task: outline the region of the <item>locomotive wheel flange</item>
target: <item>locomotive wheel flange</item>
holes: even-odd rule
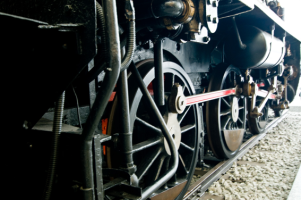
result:
[[[179,155],[179,164],[175,175],[158,191],[158,196],[162,192],[175,186],[179,186],[180,190],[171,194],[170,199],[182,199],[188,187],[193,174],[197,159],[198,137],[198,122],[197,117],[199,112],[196,105],[185,107],[182,113],[172,112],[169,108],[169,101],[171,96],[171,91],[176,82],[183,87],[183,94],[187,96],[194,94],[193,84],[184,70],[177,64],[170,62],[163,62],[163,68],[164,76],[165,106],[160,106],[160,111],[175,142]],[[150,186],[161,176],[168,171],[171,157],[169,148],[161,131],[158,127],[156,119],[150,115],[149,107],[145,103],[143,96],[135,81],[133,76],[128,76],[130,113],[130,123],[133,134],[133,159],[137,169],[136,174],[139,181],[139,186],[142,190]],[[153,60],[149,60],[136,65],[151,95],[153,94],[154,66]],[[108,125],[108,134],[118,133],[118,125],[122,119],[118,116],[118,98],[115,98],[112,108]],[[119,166],[119,162],[118,146],[115,148],[107,148],[107,162],[110,167],[115,168]]]
[[[246,118],[246,98],[240,94],[236,96],[230,96],[222,98],[217,99],[206,103],[206,118],[207,134],[209,142],[211,149],[218,158],[230,158],[236,155],[238,152],[242,142],[243,136],[245,132]],[[221,64],[217,66],[219,70],[217,70],[212,76],[208,88],[208,92],[216,91],[235,87],[243,84],[244,80],[239,69],[231,65]]]

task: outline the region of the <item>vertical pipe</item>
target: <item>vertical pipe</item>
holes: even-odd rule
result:
[[[154,91],[154,96],[156,104],[160,106],[164,106],[165,102],[164,101],[164,83],[163,64],[163,53],[162,44],[163,40],[161,39],[159,39],[155,42],[154,47],[154,62],[155,68]]]
[[[232,17],[232,20],[233,26],[235,30],[235,32],[237,39],[238,44],[240,49],[242,49],[242,50],[246,48],[246,45],[242,42],[238,29],[236,24],[235,17]]]
[[[130,174],[134,173],[136,168],[134,165],[133,161],[132,142],[132,133],[130,127],[129,103],[128,92],[127,74],[127,70],[123,70],[125,71],[121,72],[119,78],[117,88],[118,86],[118,97],[119,107],[121,115],[121,133],[119,134],[119,138],[121,142],[119,147],[123,156],[121,156],[122,162],[121,160],[122,165],[121,167],[126,169]]]
[[[93,137],[96,129],[100,121],[116,83],[120,72],[121,58],[119,49],[120,41],[119,43],[118,26],[116,4],[115,0],[103,0],[102,3],[104,11],[105,16],[106,28],[107,48],[108,52],[107,61],[107,71],[102,85],[97,95],[92,108],[89,115],[85,126],[82,133],[81,156],[82,167],[83,173],[83,185],[81,188],[85,200],[95,200],[94,183],[93,163],[92,144]]]

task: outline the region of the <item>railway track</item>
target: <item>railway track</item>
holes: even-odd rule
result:
[[[267,124],[266,129],[262,134],[256,135],[252,137],[243,143],[238,154],[234,157],[230,159],[223,161],[220,162],[207,172],[198,180],[190,186],[186,194],[183,199],[186,200],[197,200],[204,195],[206,190],[216,181],[224,174],[230,169],[234,162],[243,156],[253,147],[261,140],[265,137],[267,132],[274,127],[284,118],[285,118],[288,113],[288,110],[287,110],[283,112],[283,113],[280,117],[276,117],[269,121],[268,126]],[[197,173],[198,169],[196,169],[195,174]]]

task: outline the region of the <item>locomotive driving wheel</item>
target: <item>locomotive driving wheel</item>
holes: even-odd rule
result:
[[[198,110],[196,106],[187,106],[182,114],[176,114],[169,111],[168,104],[168,100],[170,96],[173,85],[178,84],[182,86],[184,95],[187,96],[194,94],[194,90],[193,85],[185,71],[177,64],[170,62],[164,62],[163,65],[164,78],[165,106],[160,106],[160,111],[175,142],[179,157],[179,164],[175,175],[162,187],[155,193],[158,194],[175,186],[176,190],[171,193],[168,199],[182,199],[193,175],[197,159],[198,137],[198,126],[197,122]],[[149,109],[140,90],[134,80],[134,76],[128,75],[129,95],[130,117],[131,128],[133,135],[133,139],[132,143],[134,152],[133,155],[134,162],[137,167],[136,173],[139,182],[138,185],[143,189],[150,187],[159,177],[169,170],[171,159],[169,147],[161,131],[158,127],[157,120],[149,113],[153,113]],[[153,59],[136,65],[151,95],[153,95],[154,65]],[[118,116],[118,98],[115,98],[111,112],[108,128],[108,134],[118,133],[118,125],[121,119]],[[118,147],[114,148],[107,148],[108,162],[109,167],[117,168],[119,166],[118,159]]]
[[[206,119],[207,133],[209,142],[211,149],[216,156],[221,159],[228,158],[232,157],[237,154],[242,143],[243,136],[245,132],[246,120],[246,99],[242,96],[229,96],[210,101],[206,103]],[[213,74],[210,80],[208,88],[208,92],[211,92],[226,89],[233,88],[237,86],[242,84],[244,80],[239,69],[231,65],[221,64],[217,66],[218,70]]]

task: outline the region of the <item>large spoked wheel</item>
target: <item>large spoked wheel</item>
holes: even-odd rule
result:
[[[196,106],[188,106],[182,114],[173,114],[168,111],[168,100],[173,84],[178,83],[183,86],[185,96],[194,94],[193,85],[184,70],[177,64],[170,62],[163,62],[165,98],[165,106],[159,108],[161,113],[175,141],[179,156],[179,164],[175,175],[162,187],[155,193],[158,194],[166,190],[175,186],[179,188],[172,193],[170,199],[182,199],[188,187],[193,174],[197,159],[198,137],[198,126],[197,122],[198,110]],[[129,87],[129,94],[131,126],[133,134],[133,146],[134,152],[133,156],[134,162],[137,167],[136,175],[139,181],[139,186],[143,189],[150,186],[161,176],[169,170],[171,159],[169,147],[158,127],[156,118],[151,115],[152,111],[149,110],[149,106],[145,103],[144,98],[135,81],[133,76],[129,75],[128,81]],[[149,93],[153,95],[154,65],[153,60],[141,63],[137,65],[139,71],[145,83],[148,87]],[[108,128],[110,134],[118,133],[118,125],[121,119],[118,116],[118,107],[117,105],[118,99],[115,99],[110,118]],[[119,167],[118,158],[118,146],[114,149],[107,149],[108,157],[108,165],[112,167]]]
[[[263,115],[259,117],[255,118],[250,116],[250,110],[249,108],[248,120],[249,129],[251,133],[256,134],[260,134],[264,132],[266,127],[268,123],[268,116],[269,106],[267,102],[266,104],[262,110],[261,112]],[[256,106],[259,106],[261,102],[261,99],[258,99],[256,102]],[[251,103],[251,100],[249,103],[249,107],[250,107]]]
[[[243,136],[245,132],[246,120],[246,99],[242,96],[227,96],[229,97],[220,98],[206,103],[206,117],[207,133],[210,146],[212,151],[218,158],[225,159],[235,156],[238,152],[242,142]],[[217,68],[216,73],[211,77],[208,88],[208,92],[211,92],[220,90],[233,88],[241,84],[244,80],[239,69],[231,65],[220,64]]]

